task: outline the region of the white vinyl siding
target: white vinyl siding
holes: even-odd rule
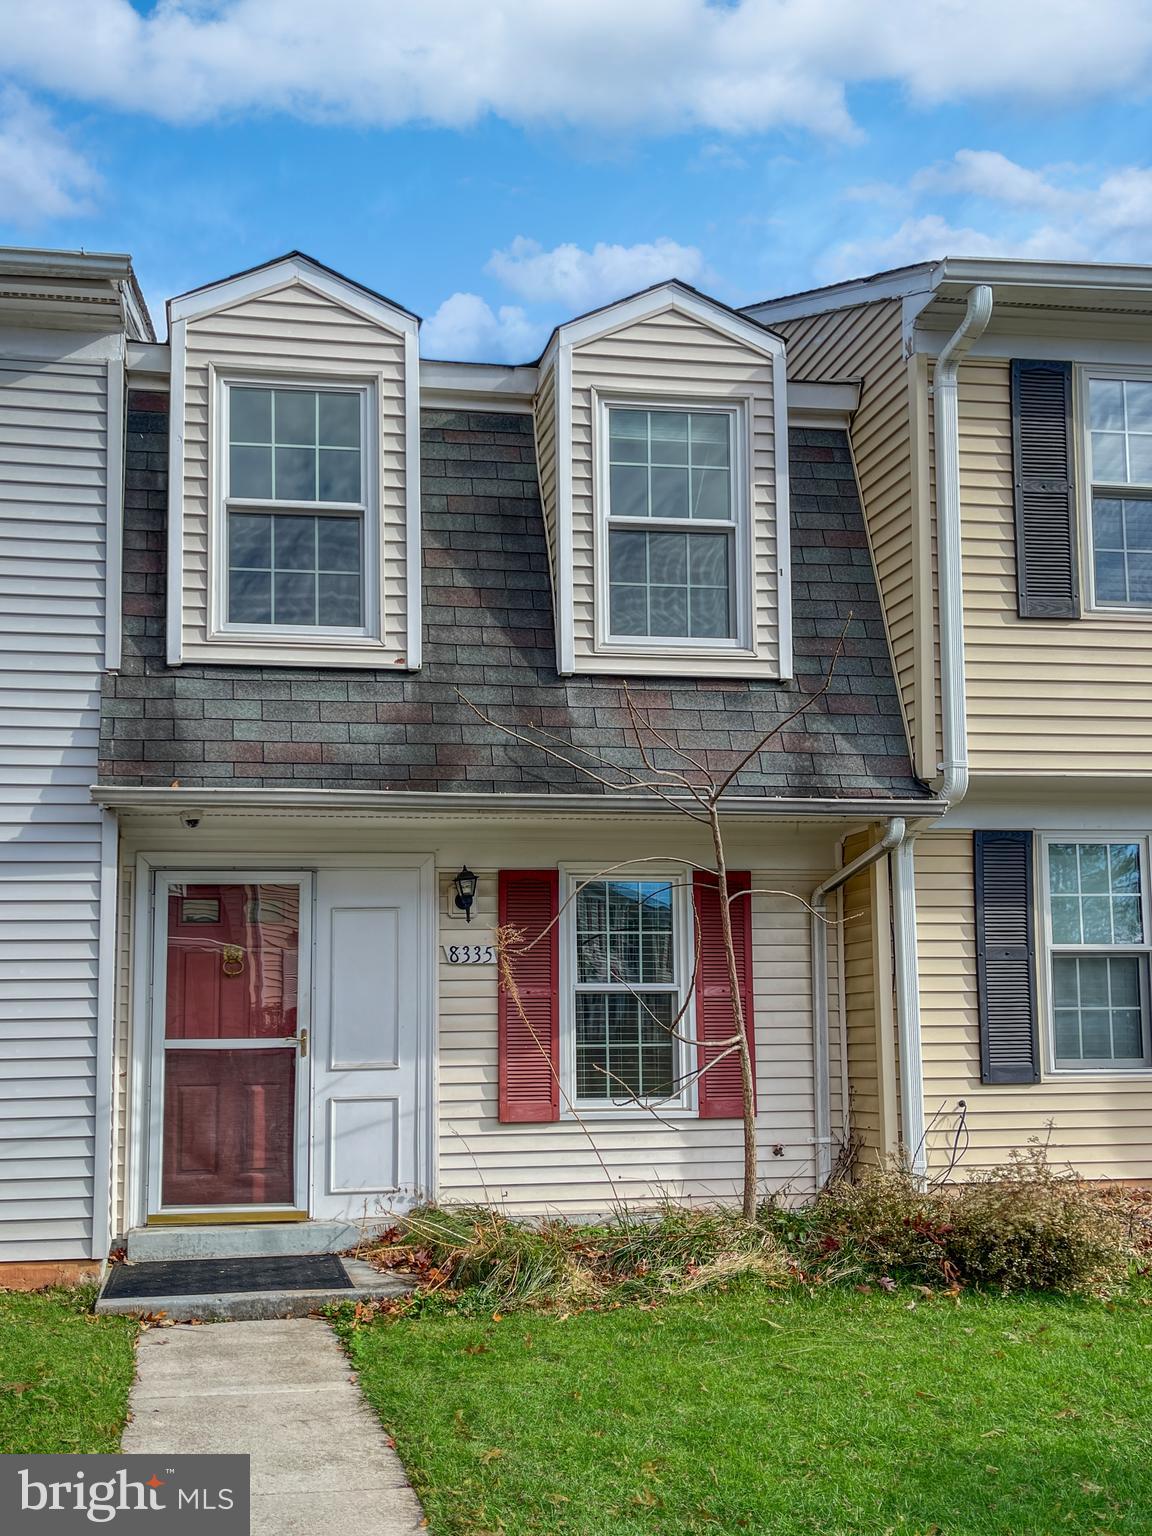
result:
[[[571,594],[560,593],[560,601],[571,600],[574,656],[576,671],[619,671],[622,659],[651,675],[779,676],[782,658],[780,572],[783,551],[777,525],[777,479],[787,475],[787,443],[776,443],[775,358],[685,312],[669,308],[571,347],[571,402],[558,408],[568,411],[571,440]],[[597,511],[607,480],[597,456],[609,446],[598,442],[597,414],[603,404],[640,401],[656,409],[664,399],[670,408],[740,408],[746,476],[747,553],[738,564],[740,599],[748,611],[741,644],[711,649],[679,641],[662,649],[658,637],[604,640],[608,633],[607,613],[597,618],[607,599],[604,519],[597,525]]]
[[[186,322],[186,341],[183,470],[183,658],[189,662],[231,661],[262,665],[394,665],[407,660],[407,602],[405,337],[347,309],[326,296],[297,282]],[[222,378],[268,374],[275,383],[291,377],[303,385],[318,378],[326,389],[343,381],[348,388],[371,385],[378,394],[370,452],[378,458],[379,543],[378,576],[382,628],[370,620],[377,639],[329,639],[304,643],[286,636],[210,634],[210,589],[221,551],[214,548],[212,507],[217,477],[212,436],[219,431],[219,412],[212,383],[215,368],[217,389]]]
[[[480,818],[464,838],[451,821],[293,816],[259,819],[217,814],[190,833],[166,817],[127,815],[124,830],[125,871],[139,850],[160,847],[200,859],[283,860],[307,868],[311,854],[369,856],[375,851],[434,853],[438,869],[438,1198],[446,1202],[484,1201],[521,1214],[607,1212],[620,1200],[649,1206],[664,1197],[710,1201],[738,1194],[742,1170],[742,1135],[739,1122],[615,1112],[546,1124],[502,1124],[498,1117],[497,974],[495,964],[453,965],[444,952],[449,945],[493,945],[497,914],[497,869],[569,866],[606,870],[624,858],[648,857],[670,847],[670,827],[639,829],[607,814],[592,823],[513,827],[497,818]],[[729,835],[729,861],[753,872],[752,916],[761,1189],[802,1195],[815,1190],[815,1111],[809,916],[803,902],[835,862],[834,832],[788,830],[758,835],[756,853],[736,832]],[[141,1027],[143,1000],[130,998],[130,895],[121,888],[123,922],[118,1013],[119,1109],[117,1117],[118,1167],[124,1164],[133,1110],[128,1102],[129,1030]],[[829,994],[832,1012],[833,1130],[839,1136],[843,1117],[836,944],[830,943]],[[479,876],[470,925],[454,907],[453,876],[466,862]],[[673,833],[687,856],[708,855],[691,830]],[[113,1229],[122,1231],[129,1214],[121,1201]]]
[[[107,1149],[96,1145],[97,972],[101,859],[101,818],[87,791],[96,774],[104,637],[108,427],[108,369],[103,363],[23,362],[0,356],[0,950],[0,1261],[89,1257],[93,1230],[93,1191],[104,1186]]]

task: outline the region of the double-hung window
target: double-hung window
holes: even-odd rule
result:
[[[1093,601],[1099,607],[1152,607],[1152,377],[1138,378],[1091,374],[1086,379]]]
[[[661,642],[712,646],[737,643],[740,628],[736,578],[740,527],[737,434],[740,413],[734,408],[654,408],[615,404],[605,407],[607,452],[606,521],[609,643]]]
[[[1149,930],[1147,895],[1147,842],[1144,838],[1073,841],[1053,838],[1046,844],[1046,883],[1049,907],[1049,977],[1054,1067],[1058,1070],[1102,1070],[1146,1067],[1152,1063],[1149,1011]]]
[[[365,388],[229,382],[226,386],[227,455],[224,470],[224,511],[227,558],[224,616],[229,628],[278,628],[363,633],[366,625],[369,526],[368,479],[365,446],[368,392]]]
[[[655,1100],[674,1108],[684,1106],[685,1040],[689,1029],[680,1015],[684,1000],[684,930],[687,909],[682,885],[670,880],[572,879],[575,898],[568,907],[572,1004],[571,1061],[574,1101],[581,1106],[622,1107]]]

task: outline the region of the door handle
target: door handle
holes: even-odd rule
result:
[[[306,1028],[300,1030],[298,1034],[295,1038],[299,1048],[301,1058],[308,1056],[309,1033]]]

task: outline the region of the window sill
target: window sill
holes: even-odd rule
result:
[[[650,1123],[657,1121],[695,1122],[700,1118],[697,1110],[680,1107],[673,1109],[657,1107],[649,1110],[629,1106],[618,1109],[600,1107],[584,1109],[561,1109],[560,1120],[567,1123],[609,1122]]]
[[[275,631],[264,636],[247,632],[214,632],[205,639],[185,640],[181,661],[188,664],[233,664],[276,667],[357,667],[400,671],[411,670],[405,657],[376,637],[323,635]]]
[[[1140,1066],[1128,1067],[1108,1067],[1087,1069],[1069,1068],[1048,1068],[1042,1074],[1040,1083],[1097,1082],[1116,1082],[1130,1080],[1146,1080],[1152,1083],[1152,1064]]]

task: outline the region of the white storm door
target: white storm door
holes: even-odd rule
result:
[[[426,1153],[431,1072],[430,944],[429,867],[318,871],[316,879],[314,1059],[314,1217],[364,1219],[406,1207],[429,1195]]]

